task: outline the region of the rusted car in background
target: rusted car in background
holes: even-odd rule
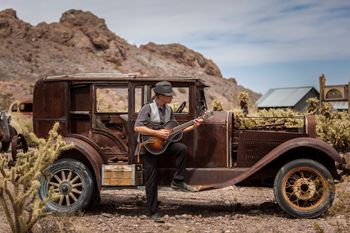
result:
[[[10,124],[11,120],[11,116],[8,115],[5,110],[0,110],[0,153],[7,152],[9,149],[11,145],[11,151],[12,159],[9,164],[13,164],[13,161],[16,160],[17,151],[18,149],[22,149],[23,153],[28,151],[28,146],[26,141],[23,135],[17,133],[16,129]]]
[[[8,114],[11,118],[11,123],[12,127],[16,130],[17,134],[23,135],[30,143],[29,133],[34,131],[33,130],[32,122],[33,106],[33,102],[32,98],[22,98],[24,99],[19,99],[12,102],[9,108],[8,113]]]
[[[53,76],[40,79],[35,85],[33,100],[33,118],[34,132],[40,137],[46,137],[55,122],[60,122],[60,133],[64,136],[66,141],[74,143],[74,148],[64,152],[56,162],[49,167],[41,181],[40,196],[45,199],[50,188],[59,194],[60,198],[47,204],[47,208],[54,212],[71,212],[83,209],[99,197],[100,191],[106,188],[129,188],[143,185],[142,165],[135,153],[137,141],[133,126],[141,106],[151,99],[155,83],[161,80],[166,80],[172,83],[175,92],[173,101],[176,120],[181,124],[188,122],[202,114],[207,108],[205,93],[206,84],[199,79],[188,77],[140,77],[129,75],[88,73],[71,75]],[[242,128],[237,123],[237,117],[231,112],[214,112],[214,116],[204,122],[202,126],[184,135],[183,142],[188,146],[189,152],[187,167],[187,182],[202,191],[234,185],[243,185],[264,186],[273,188],[276,200],[281,208],[290,215],[297,217],[313,218],[325,213],[332,203],[335,195],[334,180],[341,179],[336,167],[344,162],[337,152],[331,146],[316,138],[315,121],[311,116],[303,118],[304,126],[300,128],[291,128],[269,125],[252,128]],[[160,163],[160,184],[169,186],[176,162],[172,157],[163,157]]]

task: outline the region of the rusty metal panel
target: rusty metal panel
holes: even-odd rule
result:
[[[187,167],[192,168],[206,168],[227,167],[229,166],[228,161],[230,154],[228,150],[230,141],[230,136],[228,132],[228,118],[229,113],[225,112],[215,112],[213,117],[208,119],[199,127],[197,129],[184,134],[182,142],[188,146],[188,150]],[[160,157],[160,163],[159,167],[166,168],[175,167],[175,156],[167,156]]]
[[[72,85],[70,88],[70,111],[87,111],[91,112],[92,107],[90,93],[91,85],[87,84],[83,84],[78,85]]]
[[[106,129],[94,129],[89,135],[90,140],[94,141],[100,148],[103,153],[102,154],[103,160],[105,164],[113,163],[119,161],[128,161],[128,149],[127,145],[121,138],[119,133],[114,131],[104,128]]]
[[[229,118],[229,112],[215,112],[214,116],[205,121],[194,133],[193,140],[193,148],[190,152],[190,156],[193,160],[193,164],[189,164],[188,167],[199,168],[229,167],[228,160],[230,156],[230,151],[227,149],[230,148],[230,136],[228,132]]]
[[[48,133],[52,128],[55,123],[55,122],[59,122],[60,126],[58,130],[58,133],[63,136],[64,136],[68,135],[67,126],[67,122],[66,121],[48,120],[36,120],[33,129],[37,137],[46,138],[48,137]]]
[[[239,136],[239,141],[237,163],[237,167],[249,167],[254,164],[269,152],[276,147],[284,142],[294,138],[301,137],[306,137],[306,134],[294,133],[285,132],[261,131],[240,131]]]
[[[102,185],[105,186],[129,186],[142,185],[143,183],[143,176],[142,165],[138,164],[134,164],[132,165],[103,165],[102,168]]]
[[[41,80],[36,83],[34,90],[33,97],[33,128],[34,132],[37,136],[46,138],[50,129],[53,127],[54,122],[60,122],[60,129],[59,133],[65,136],[67,133],[68,124],[67,123],[67,115],[68,110],[67,103],[67,98],[68,94],[67,90],[68,84],[64,82],[54,82],[46,83]]]
[[[317,135],[316,130],[316,117],[313,115],[309,115],[305,117],[305,122],[304,127],[305,125],[305,132],[310,136],[308,137],[316,138]]]

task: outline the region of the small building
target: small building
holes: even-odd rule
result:
[[[265,94],[257,100],[256,105],[258,109],[267,109],[288,108],[300,112],[306,112],[308,105],[306,102],[309,98],[316,97],[314,98],[319,98],[319,92],[315,88],[311,86],[305,87],[297,87],[277,88],[269,89],[267,93]]]
[[[323,74],[319,77],[320,89],[320,98],[321,102],[328,102],[332,105],[335,110],[342,111],[348,111],[349,114],[350,112],[349,106],[350,104],[350,90],[349,92],[350,81],[348,84],[332,85],[326,85],[326,78],[324,74]]]

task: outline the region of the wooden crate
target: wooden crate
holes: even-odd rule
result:
[[[140,164],[134,164],[130,165],[103,165],[102,170],[102,185],[105,186],[132,186],[143,185],[143,174],[142,165]]]

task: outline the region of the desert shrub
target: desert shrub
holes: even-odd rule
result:
[[[273,109],[267,110],[263,109],[265,110],[260,110],[247,116],[241,111],[235,113],[236,118],[236,122],[239,128],[243,129],[248,128],[260,127],[268,125],[276,125],[280,124],[288,128],[302,128],[304,123],[303,118],[301,114],[290,109]]]
[[[317,135],[325,141],[330,144],[334,146],[334,148],[340,151],[349,151],[350,147],[350,130],[349,132],[350,124],[350,117],[348,113],[342,112],[334,112],[330,113],[326,112],[327,115],[317,115]]]
[[[308,105],[307,110],[308,114],[317,114],[319,111],[319,99],[315,97],[311,98],[309,98],[306,102]]]
[[[316,115],[317,124],[316,127],[317,136],[326,142],[330,144],[339,151],[350,151],[350,116],[348,113],[344,112],[333,111],[331,107],[327,104],[322,104],[318,111],[323,114]],[[269,110],[260,110],[245,117],[242,111],[235,112],[235,123],[236,127],[243,129],[283,123],[286,128],[302,128],[304,125],[304,117],[301,113],[288,109],[271,109]],[[315,111],[313,108],[309,110],[314,113]]]
[[[216,100],[215,99],[212,103],[212,107],[213,111],[223,111],[222,103],[220,101]]]
[[[31,134],[33,140],[39,146],[32,151],[25,153],[18,153],[15,165],[11,167],[7,166],[9,162],[8,158],[4,156],[0,156],[0,171],[2,178],[0,181],[0,203],[6,215],[6,218],[12,231],[18,233],[25,233],[30,232],[35,223],[40,219],[48,215],[44,208],[45,204],[50,200],[57,198],[56,194],[50,189],[48,196],[45,200],[41,200],[37,194],[40,187],[39,179],[42,175],[44,170],[57,159],[61,152],[70,148],[73,146],[65,143],[60,135],[57,132],[60,123],[56,123],[50,132],[48,140],[39,139],[33,134]]]
[[[249,96],[247,92],[242,92],[239,94],[240,106],[242,110],[244,115],[247,115],[249,113],[248,110],[248,106]]]
[[[0,93],[0,109],[2,108],[6,110],[8,109],[10,105],[13,100],[13,95],[10,93]]]

